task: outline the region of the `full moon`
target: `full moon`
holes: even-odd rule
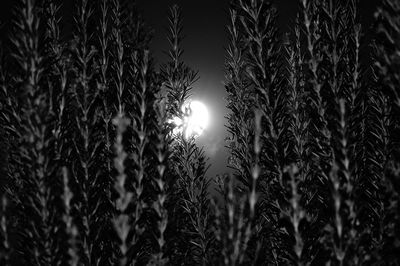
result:
[[[210,118],[209,117],[209,113],[206,105],[199,101],[193,100],[194,101],[189,101],[182,106],[182,112],[186,115],[184,115],[183,119],[177,117],[173,119],[173,123],[176,125],[176,129],[174,131],[175,134],[179,133],[185,135],[183,136],[187,139],[191,137],[196,137],[201,136],[206,128],[208,127]]]

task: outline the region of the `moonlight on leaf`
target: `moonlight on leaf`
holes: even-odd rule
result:
[[[192,137],[196,138],[202,135],[209,125],[210,119],[209,113],[206,105],[199,101],[195,100],[189,101],[183,104],[182,107],[183,118],[176,117],[172,119],[171,123],[173,123],[175,127],[174,134],[183,134],[186,140]]]

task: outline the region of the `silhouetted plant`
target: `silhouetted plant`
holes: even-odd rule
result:
[[[246,258],[245,255],[248,244],[243,242],[252,233],[247,230],[249,221],[247,217],[246,206],[248,202],[247,199],[247,195],[242,196],[235,192],[234,183],[234,177],[227,175],[218,179],[217,180],[220,193],[224,196],[225,202],[223,207],[219,207],[215,202],[213,203],[215,211],[215,225],[213,230],[214,232],[218,247],[217,252],[223,255],[216,258],[213,263],[217,265],[241,265]],[[256,254],[260,251],[257,247]],[[256,258],[252,261],[256,262]]]
[[[282,62],[280,43],[276,24],[277,18],[276,10],[270,1],[238,1],[233,6],[231,13],[231,24],[232,46],[228,50],[228,64],[231,77],[227,76],[227,86],[228,95],[232,97],[228,105],[234,113],[229,119],[230,124],[228,128],[234,137],[232,145],[232,160],[235,169],[238,173],[237,177],[243,184],[251,189],[251,180],[253,169],[253,162],[252,136],[254,132],[254,125],[248,123],[248,117],[252,112],[251,105],[259,109],[262,115],[260,142],[261,152],[259,156],[260,176],[257,181],[257,190],[261,193],[256,214],[257,219],[265,219],[266,221],[258,220],[258,224],[271,224],[269,228],[263,227],[265,234],[265,244],[271,252],[268,256],[272,258],[274,253],[279,252],[282,244],[279,236],[282,232],[278,228],[279,215],[280,211],[276,201],[282,200],[281,188],[284,168],[289,155],[287,151],[288,135],[286,100],[287,92],[284,86]],[[234,96],[243,94],[234,101]],[[242,117],[246,122],[236,120]],[[236,23],[237,19],[241,23]]]
[[[399,90],[399,75],[397,70],[399,65],[399,44],[398,39],[400,35],[399,26],[400,4],[396,1],[384,0],[375,15],[376,19],[376,28],[377,34],[376,38],[375,53],[376,56],[375,69],[378,80],[373,84],[380,89],[378,96],[384,105],[382,109],[385,121],[381,124],[384,128],[385,136],[386,159],[384,162],[385,177],[384,184],[385,189],[384,206],[383,234],[384,244],[382,248],[382,258],[391,258],[394,264],[400,262],[395,254],[398,254],[399,248],[398,236],[400,231],[399,222],[400,218],[399,211],[399,177],[398,166],[400,161],[399,134],[400,95]]]
[[[61,205],[61,199],[55,195],[62,193],[62,174],[61,167],[66,165],[65,155],[68,153],[67,142],[68,126],[69,122],[67,116],[69,103],[71,100],[69,88],[71,80],[68,73],[71,69],[71,62],[70,57],[67,52],[67,48],[62,39],[60,6],[44,0],[42,17],[46,19],[45,36],[45,51],[47,51],[45,59],[44,84],[49,90],[47,101],[49,102],[50,113],[52,116],[52,120],[47,122],[51,125],[52,131],[51,153],[53,157],[53,163],[47,167],[52,180],[51,184],[52,188],[51,192],[54,196],[53,203],[58,208],[54,210],[56,228],[58,226],[57,235],[58,236],[54,243],[57,247],[57,261],[62,261],[67,254],[64,249],[66,237],[61,229],[63,227],[62,214],[58,209]]]
[[[193,70],[188,66],[181,59],[183,52],[181,45],[183,37],[183,27],[182,25],[183,21],[181,11],[178,6],[174,5],[170,10],[169,21],[169,31],[167,36],[170,47],[168,51],[169,62],[166,63],[161,66],[161,79],[163,87],[166,89],[166,96],[168,100],[167,105],[169,118],[172,119],[176,116],[181,119],[185,115],[182,107],[190,95],[191,88],[198,78],[197,72]]]
[[[3,195],[1,201],[1,206],[0,204],[1,209],[0,222],[0,239],[1,243],[0,248],[0,261],[3,265],[7,266],[10,265],[10,254],[9,229],[8,213],[8,204],[7,199],[5,195]]]
[[[261,173],[260,156],[262,145],[261,137],[262,131],[261,124],[259,126],[256,135],[253,128],[257,121],[261,123],[261,111],[258,112],[258,119],[254,119],[254,112],[253,108],[255,103],[254,94],[254,90],[250,85],[250,81],[247,73],[248,67],[248,62],[246,40],[246,36],[241,23],[241,7],[232,3],[230,10],[230,22],[228,29],[230,36],[230,42],[227,50],[226,63],[225,86],[228,95],[227,99],[228,101],[227,106],[230,112],[227,116],[228,120],[228,147],[230,150],[230,156],[228,161],[228,165],[234,172],[235,179],[240,181],[237,187],[243,198],[237,195],[241,200],[234,205],[228,207],[232,209],[240,208],[241,205],[248,205],[245,199],[247,192],[249,195],[250,213],[242,213],[245,224],[241,224],[239,228],[235,227],[230,229],[233,234],[233,230],[239,230],[239,239],[235,240],[240,242],[244,240],[244,246],[236,247],[240,250],[232,250],[230,245],[236,243],[230,243],[226,237],[230,238],[235,237],[231,234],[225,237],[224,233],[229,233],[222,228],[216,228],[220,231],[217,236],[217,241],[221,243],[224,255],[224,265],[228,265],[229,262],[238,263],[248,260],[246,252],[250,250],[251,256],[255,257],[253,250],[247,246],[252,244],[252,238],[256,235],[254,227],[256,224],[255,219],[261,214],[257,200],[260,189],[260,177]],[[221,218],[221,210],[217,212],[220,226],[225,227],[224,215]],[[253,245],[261,245],[264,238],[257,238],[261,240]],[[223,189],[222,193],[227,197],[231,194]],[[240,257],[232,258],[239,255],[230,253],[240,253]]]
[[[49,97],[51,93],[43,82],[44,60],[40,46],[42,42],[41,35],[39,30],[40,22],[38,8],[35,1],[27,0],[21,2],[20,10],[15,25],[15,34],[12,39],[15,48],[13,56],[18,67],[15,90],[18,96],[18,106],[16,115],[19,119],[16,125],[18,129],[17,141],[19,146],[17,158],[14,162],[17,167],[13,173],[14,176],[20,178],[22,191],[25,195],[19,198],[24,215],[28,220],[20,220],[20,225],[26,228],[23,232],[25,240],[29,243],[29,248],[22,247],[21,253],[26,257],[27,263],[41,265],[52,264],[56,263],[55,240],[54,235],[56,228],[54,222],[55,213],[52,204],[53,198],[51,184],[49,180],[52,174],[52,167],[55,162],[52,153],[53,138],[52,133],[53,128],[50,122],[53,118]]]
[[[201,149],[197,147],[192,138],[186,140],[183,135],[180,135],[173,152],[175,160],[175,172],[179,178],[177,182],[177,187],[179,191],[178,209],[183,211],[182,219],[184,223],[182,230],[182,240],[186,243],[182,246],[186,249],[192,264],[201,265],[207,265],[211,262],[209,248],[213,240],[211,230],[211,213],[209,208],[208,187],[210,182],[205,175],[208,167],[204,153]]]
[[[154,178],[157,195],[157,197],[152,206],[157,216],[155,237],[157,241],[158,246],[149,264],[152,265],[167,265],[169,259],[166,253],[166,231],[168,223],[168,211],[166,207],[166,203],[168,196],[168,185],[167,181],[168,175],[167,170],[168,166],[170,138],[168,135],[168,127],[166,127],[167,121],[166,98],[162,98],[156,103],[157,121],[156,127],[157,135],[157,139],[154,144],[154,152],[157,159],[157,170],[158,176]]]
[[[7,88],[7,68],[5,67],[6,61],[5,63],[6,58],[3,48],[0,48],[0,100],[0,148],[4,151],[0,156],[0,177],[1,175],[0,184],[0,190],[2,194],[5,193],[7,182],[8,184],[8,176],[7,171],[9,147],[8,138],[7,124],[9,124],[10,120],[10,112],[12,112],[11,104],[12,104],[8,89]],[[0,41],[0,47],[3,47],[3,43]]]
[[[113,153],[112,149],[115,135],[115,130],[112,123],[112,119],[116,114],[114,103],[113,90],[113,63],[114,59],[112,51],[113,47],[113,38],[112,31],[121,31],[113,22],[114,18],[119,14],[114,14],[116,7],[111,0],[99,1],[97,7],[99,28],[96,33],[95,43],[98,51],[95,56],[98,68],[96,74],[96,84],[98,91],[98,116],[96,129],[102,137],[97,140],[99,143],[99,152],[103,155],[97,160],[101,160],[99,176],[101,186],[104,192],[99,195],[101,204],[98,207],[103,210],[100,216],[102,226],[99,235],[102,237],[97,241],[101,242],[101,260],[98,264],[112,264],[115,256],[114,252],[117,248],[113,241],[109,241],[110,235],[114,235],[114,229],[112,223],[112,218],[115,214],[115,208],[112,195],[113,187]]]
[[[294,163],[286,167],[285,172],[289,177],[285,184],[287,192],[286,200],[280,208],[282,213],[281,221],[287,229],[288,245],[288,259],[293,261],[294,265],[306,265],[311,261],[309,251],[310,243],[307,234],[307,228],[309,220],[311,220],[310,214],[306,212],[305,206],[305,193],[304,186],[309,170],[309,162],[307,159],[307,150],[310,119],[306,111],[306,95],[304,89],[304,77],[303,68],[304,60],[301,51],[300,34],[299,21],[297,19],[295,27],[292,45],[287,45],[287,66],[288,77],[287,81],[288,91],[288,96],[289,124],[288,129],[290,133],[292,148],[288,151]]]
[[[312,198],[307,199],[308,204],[323,204],[324,198],[326,198],[323,187],[328,179],[332,157],[331,142],[331,134],[328,129],[327,111],[326,102],[323,98],[323,94],[322,90],[324,83],[320,74],[322,66],[323,52],[320,41],[322,28],[320,18],[318,11],[322,4],[317,2],[305,0],[301,2],[301,24],[304,31],[303,35],[306,42],[306,51],[304,55],[305,87],[305,92],[311,94],[306,98],[309,105],[307,112],[310,117],[310,135],[315,138],[313,142],[308,142],[307,152],[310,157],[309,160],[312,162],[310,166],[310,171],[307,182],[314,178],[313,184],[307,184],[311,190]],[[318,210],[318,206],[317,208],[313,210]]]
[[[251,179],[251,171],[250,167],[252,160],[249,149],[253,140],[251,135],[252,129],[252,123],[254,120],[249,118],[253,116],[253,111],[249,107],[253,105],[254,99],[251,98],[253,91],[249,86],[249,81],[246,72],[247,67],[246,58],[246,54],[245,37],[243,32],[240,28],[240,17],[234,4],[230,9],[230,25],[227,27],[230,35],[230,42],[227,49],[225,81],[225,87],[228,94],[227,99],[228,101],[227,106],[231,113],[227,114],[228,122],[227,129],[231,136],[228,136],[228,146],[230,150],[230,157],[228,163],[229,167],[235,171],[234,174],[247,189],[251,189],[252,184]]]
[[[205,157],[202,150],[198,148],[191,136],[186,136],[186,130],[185,125],[172,125],[169,134],[175,135],[175,141],[171,141],[170,167],[170,176],[168,200],[166,204],[169,211],[169,223],[166,234],[170,243],[165,246],[171,255],[170,260],[180,264],[185,263],[203,265],[209,265],[211,260],[210,253],[210,246],[212,242],[211,221],[211,212],[209,208],[208,190],[209,182],[205,175],[207,170]],[[181,59],[183,51],[181,47],[182,37],[182,19],[181,12],[178,6],[173,6],[170,11],[169,21],[170,25],[168,39],[171,48],[168,52],[169,62],[161,66],[161,81],[165,92],[167,103],[167,122],[179,119],[183,121],[190,111],[182,109],[189,97],[192,86],[197,79],[197,73],[188,66]],[[174,202],[179,203],[175,206]]]
[[[73,108],[71,115],[75,121],[71,138],[73,159],[71,162],[72,166],[71,176],[75,179],[77,192],[75,193],[79,220],[77,222],[80,234],[80,243],[82,246],[81,263],[94,264],[100,257],[98,250],[97,241],[99,232],[98,227],[102,225],[97,220],[99,202],[98,187],[100,185],[98,181],[100,156],[99,151],[99,137],[96,128],[98,117],[97,108],[98,110],[97,98],[99,91],[93,86],[95,70],[94,61],[95,50],[92,35],[89,28],[93,18],[93,8],[87,0],[83,0],[76,3],[76,9],[74,39],[72,46],[72,52],[74,59],[74,82],[72,86],[73,96]]]
[[[62,198],[64,206],[64,213],[62,218],[65,225],[65,232],[67,236],[67,257],[68,265],[72,265],[74,266],[78,265],[79,261],[78,247],[77,242],[78,234],[78,230],[74,223],[72,215],[72,209],[71,202],[73,195],[69,187],[69,177],[68,171],[65,166],[62,170],[63,180],[63,184],[64,190]]]
[[[125,171],[125,163],[128,155],[124,150],[123,141],[123,137],[127,127],[129,124],[129,120],[124,117],[123,113],[120,113],[113,121],[113,123],[117,128],[116,142],[114,146],[116,155],[114,162],[114,166],[118,173],[115,183],[115,189],[118,193],[118,197],[116,201],[116,207],[117,213],[114,219],[114,227],[118,237],[119,241],[120,256],[119,257],[119,265],[127,265],[128,261],[128,251],[132,244],[127,240],[131,228],[129,216],[127,212],[128,207],[131,202],[133,197],[133,193],[126,190],[126,181],[127,177]]]

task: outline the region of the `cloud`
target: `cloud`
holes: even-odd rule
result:
[[[217,156],[220,151],[224,148],[224,138],[223,138],[220,136],[206,136],[200,140],[199,141],[200,146],[204,147],[204,151],[207,157],[208,157],[211,159]]]

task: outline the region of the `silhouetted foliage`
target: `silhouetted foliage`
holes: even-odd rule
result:
[[[227,93],[228,165],[233,173],[210,178],[206,175],[210,162],[194,137],[186,134],[185,120],[192,112],[186,105],[199,74],[183,60],[183,16],[178,6],[171,7],[167,37],[170,47],[166,48],[168,59],[158,70],[149,49],[151,34],[141,17],[135,1],[121,0],[74,0],[72,27],[65,27],[60,2],[47,0],[18,0],[14,5],[13,27],[0,43],[0,265],[329,265],[399,265],[400,234],[400,3],[396,0],[383,0],[375,15],[373,43],[364,37],[366,26],[361,26],[358,0],[299,0],[297,17],[290,32],[283,35],[278,28],[279,11],[270,0],[232,0],[230,4],[224,85]]]

